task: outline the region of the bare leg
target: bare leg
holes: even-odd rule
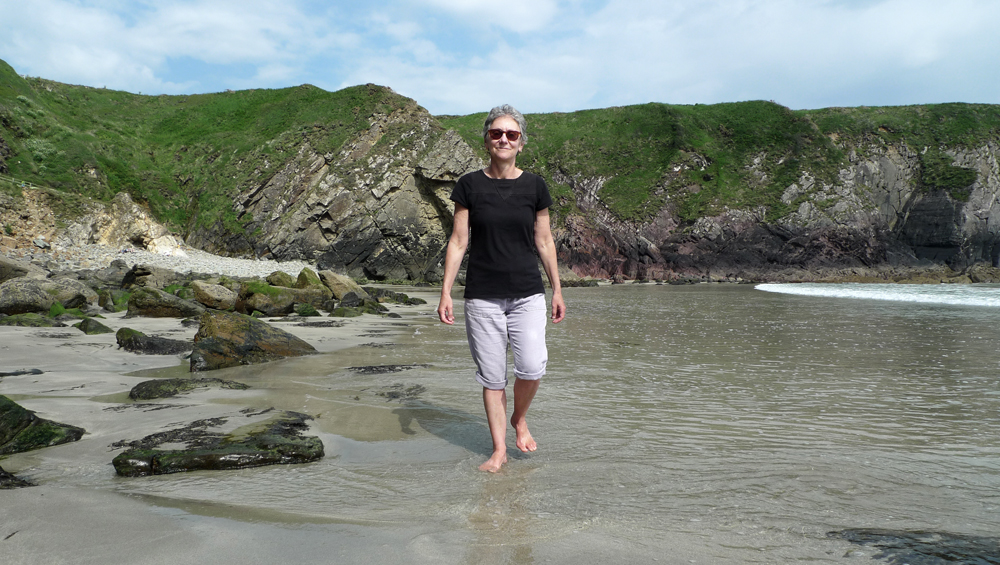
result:
[[[506,410],[507,402],[505,389],[493,390],[483,387],[483,400],[493,444],[493,455],[479,467],[480,470],[496,473],[507,460],[506,453]]]
[[[537,444],[529,432],[525,416],[540,385],[540,380],[516,379],[514,386],[514,408],[511,419],[511,423],[516,432],[516,446],[523,452],[531,452],[537,450]]]

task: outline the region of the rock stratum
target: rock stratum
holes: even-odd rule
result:
[[[922,272],[941,279],[994,280],[1000,260],[1000,106],[965,104],[792,111],[771,101],[685,106],[658,104],[529,116],[529,142],[518,164],[546,178],[556,203],[551,210],[560,264],[580,277],[680,280],[890,280]],[[376,280],[439,281],[454,208],[448,197],[457,178],[486,164],[478,135],[482,116],[433,116],[416,103],[380,86],[366,85],[329,93],[311,86],[188,96],[145,96],[22,78],[0,61],[0,174],[8,175],[0,203],[1,246],[100,243],[135,246],[167,254],[187,245],[222,255],[304,261],[318,268]],[[18,179],[59,191],[21,190]]]

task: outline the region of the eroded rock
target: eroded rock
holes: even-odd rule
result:
[[[128,328],[121,328],[116,333],[116,341],[121,348],[134,353],[157,355],[175,355],[191,351],[194,347],[191,342],[147,335],[139,331]]]
[[[316,352],[313,346],[293,335],[252,317],[237,313],[208,310],[201,316],[199,329],[195,337],[195,343],[191,358],[191,372],[205,371],[240,365],[261,363],[288,357],[312,354]]]
[[[198,317],[205,311],[205,307],[200,304],[180,298],[158,289],[139,287],[134,290],[129,299],[127,317],[141,316],[150,317],[164,317],[181,318]]]
[[[293,412],[281,412],[264,421],[239,428],[228,434],[209,430],[227,423],[221,418],[197,421],[183,428],[157,433],[134,442],[119,442],[111,447],[129,447],[130,449],[116,456],[112,462],[118,475],[131,477],[201,470],[228,470],[277,464],[294,464],[310,462],[322,458],[324,454],[323,444],[317,436],[304,436],[310,416]],[[156,449],[166,443],[185,443],[185,449]]]
[[[57,445],[79,440],[85,432],[83,428],[51,421],[37,416],[35,412],[26,409],[5,396],[0,395],[0,455],[18,453]]]
[[[140,383],[131,389],[129,397],[134,400],[150,400],[171,397],[200,388],[218,388],[238,390],[247,390],[249,386],[239,382],[213,378],[174,378],[172,379],[156,379]]]
[[[0,313],[12,315],[31,313],[48,313],[55,301],[54,297],[45,291],[40,280],[19,277],[7,281],[0,284]]]

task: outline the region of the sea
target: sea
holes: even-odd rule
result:
[[[224,472],[199,472],[138,479],[91,478],[95,488],[115,490],[201,528],[219,521],[282,532],[288,562],[373,563],[1000,563],[1000,286],[853,284],[671,285],[637,284],[563,290],[569,311],[564,322],[548,325],[549,369],[528,415],[538,452],[518,453],[508,432],[510,461],[498,475],[476,470],[490,454],[490,439],[461,320],[452,327],[436,322],[433,295],[425,311],[393,322],[394,338],[320,356],[225,370],[224,378],[244,381],[259,392],[237,402],[257,408],[273,407],[309,413],[328,453],[321,462]],[[941,549],[965,542],[954,562]],[[903,539],[913,543],[897,551],[885,545]]]

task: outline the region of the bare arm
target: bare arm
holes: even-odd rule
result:
[[[548,209],[543,209],[536,212],[535,229],[535,244],[544,269],[548,278],[553,291],[551,306],[551,314],[553,323],[558,323],[564,319],[566,308],[562,295],[555,246],[551,230]]]
[[[446,251],[441,297],[437,311],[442,322],[449,325],[454,324],[454,310],[451,295],[452,288],[468,246],[469,236],[469,214],[468,209],[456,203],[454,216],[453,229]]]

